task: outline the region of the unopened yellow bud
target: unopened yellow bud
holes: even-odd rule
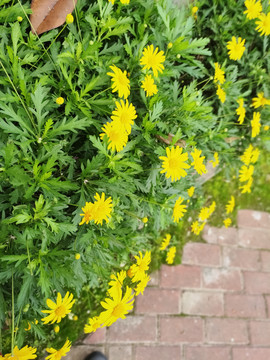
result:
[[[149,222],[148,221],[148,219],[149,218],[146,217],[142,218],[142,222],[145,223]]]
[[[268,131],[270,127],[267,125],[264,126],[264,131]]]
[[[128,277],[131,278],[134,276],[134,275],[131,268],[129,268],[129,270],[127,272]]]
[[[173,45],[173,43],[171,41],[170,44],[169,42],[167,46],[169,50],[170,49],[171,49]]]
[[[73,23],[74,19],[74,18],[72,14],[68,14],[66,17],[66,23],[69,24]]]
[[[60,329],[59,325],[56,325],[54,328],[54,332],[57,333],[61,330]]]
[[[81,254],[77,253],[75,255],[75,259],[78,260],[79,260],[81,256],[79,255]]]
[[[59,105],[62,105],[64,102],[64,98],[63,97],[59,97],[56,99],[56,103]]]
[[[22,22],[23,20],[24,19],[20,16],[18,16],[17,19],[18,22]]]
[[[180,54],[177,54],[177,55],[178,60],[181,56]]]
[[[73,320],[76,321],[78,320],[78,316],[76,315],[74,315]]]

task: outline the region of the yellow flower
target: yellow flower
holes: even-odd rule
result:
[[[151,75],[146,75],[143,81],[142,82],[142,86],[141,86],[146,92],[146,96],[148,97],[153,95],[157,93],[158,91],[156,84],[154,84],[154,80]]]
[[[94,197],[96,201],[94,202],[93,207],[93,219],[96,225],[97,224],[103,224],[103,220],[105,220],[107,224],[111,216],[112,206],[112,199],[113,198],[109,197],[105,200],[105,194],[106,193],[102,192],[101,197],[97,192]]]
[[[122,270],[121,271],[117,273],[117,276],[113,274],[109,277],[112,279],[109,283],[110,287],[108,290],[108,293],[111,295],[115,290],[116,289],[119,291],[121,291],[122,286],[127,274],[126,275],[126,271]]]
[[[262,32],[260,34],[260,36],[265,35],[269,35],[270,33],[270,12],[266,13],[268,14],[261,13],[258,17],[259,21],[256,21],[255,24],[259,26],[256,27],[256,30],[258,30],[258,32]]]
[[[245,39],[242,40],[241,36],[240,38],[239,36],[237,41],[235,36],[233,36],[231,41],[227,42],[227,47],[229,51],[229,58],[233,60],[240,60],[245,50],[245,45],[244,47],[245,41]]]
[[[191,167],[189,165],[184,162],[188,160],[188,154],[186,153],[182,153],[182,148],[179,148],[179,146],[174,147],[176,148],[172,147],[171,151],[169,147],[166,148],[166,151],[167,157],[165,156],[158,157],[163,161],[162,168],[163,166],[163,170],[159,171],[162,173],[166,173],[166,178],[167,178],[171,177],[171,181],[173,182],[187,175],[186,171],[183,169],[187,169]]]
[[[237,115],[239,115],[238,121],[240,125],[243,123],[245,116],[246,111],[244,107],[244,101],[242,97],[241,99],[237,100],[237,102],[239,105],[239,106],[236,110]]]
[[[116,107],[114,111],[113,110],[111,118],[114,122],[116,126],[117,123],[119,128],[121,128],[122,127],[129,135],[131,131],[131,127],[134,123],[134,119],[138,117],[137,116],[135,108],[131,102],[130,105],[127,99],[125,104],[123,100],[120,100],[120,102],[116,101]]]
[[[195,235],[199,235],[200,231],[201,231],[200,229],[200,225],[198,221],[194,221],[191,225],[191,233],[192,231]]]
[[[266,105],[270,105],[270,99],[268,99],[264,97],[264,93],[262,92],[261,92],[257,94],[257,97],[253,98],[252,99],[252,105],[250,105],[256,108],[260,107],[260,106],[264,107]]]
[[[145,225],[148,221],[148,218],[147,217],[143,217],[145,218],[142,218],[142,221]]]
[[[58,105],[62,105],[64,102],[64,98],[63,97],[59,97],[55,100]]]
[[[134,282],[141,281],[143,278],[146,270],[147,271],[149,269],[149,265],[151,261],[151,252],[147,250],[143,258],[141,251],[139,251],[139,256],[135,256],[135,258],[137,261],[137,263],[132,265],[131,267],[132,275],[133,275],[132,282]]]
[[[193,162],[191,164],[200,176],[201,175],[204,173],[208,173],[207,172],[205,165],[204,166],[203,161],[205,158],[203,155],[201,158],[201,153],[202,151],[195,148],[193,153],[192,151],[191,154],[192,158],[193,156]]]
[[[244,165],[243,165],[240,170],[239,173],[239,178],[240,182],[244,182],[250,180],[248,179],[252,178],[252,176],[254,171],[254,167],[255,166],[251,165],[248,167]]]
[[[31,329],[31,325],[28,321],[28,325],[27,328],[23,329],[26,331],[32,330]]]
[[[71,343],[68,339],[67,339],[65,343],[61,349],[57,350],[53,348],[46,348],[46,351],[51,354],[44,359],[49,360],[59,360],[63,357],[70,351]]]
[[[251,177],[248,181],[247,183],[242,186],[239,187],[239,189],[242,189],[241,193],[251,193],[251,187],[253,182],[253,178]]]
[[[115,3],[115,0],[107,0],[113,4]]]
[[[255,137],[260,133],[261,122],[260,124],[260,113],[258,112],[254,112],[253,115],[253,119],[251,121],[252,131],[252,135],[250,136]]]
[[[55,325],[54,330],[55,333],[59,333],[60,329],[59,325]]]
[[[126,5],[130,3],[130,0],[120,0],[121,3]]]
[[[252,162],[253,164],[257,162],[258,159],[260,154],[260,150],[257,148],[255,148],[252,154],[251,160],[251,164]]]
[[[231,199],[226,206],[226,213],[228,214],[233,212],[235,205],[235,200],[234,196],[231,196]]]
[[[219,98],[222,103],[224,103],[226,99],[226,94],[224,90],[222,89],[220,85],[218,85],[217,89],[216,94]]]
[[[247,149],[246,149],[244,153],[240,158],[243,163],[248,166],[251,162],[252,152],[253,154],[253,147],[251,143]]]
[[[108,71],[107,75],[111,76],[113,84],[112,85],[112,92],[114,92],[118,91],[119,98],[124,97],[126,100],[130,93],[130,81],[127,77],[127,71],[121,72],[123,71],[114,65],[113,65],[109,67],[112,69],[113,73]]]
[[[120,293],[116,290],[111,294],[111,298],[107,298],[100,303],[105,310],[106,311],[101,312],[100,317],[100,322],[103,324],[102,327],[111,325],[120,318],[125,319],[126,317],[125,315],[133,308],[134,296],[132,293],[132,289],[127,286],[126,289],[126,293],[122,299],[122,289]]]
[[[187,190],[187,192],[189,197],[192,197],[194,193],[195,189],[195,187],[193,186],[191,187]]]
[[[187,210],[186,209],[187,206],[185,205],[181,205],[181,203],[185,200],[180,196],[176,201],[174,206],[173,213],[173,221],[178,223],[181,218],[182,218],[184,214]]]
[[[230,218],[226,218],[223,222],[226,228],[227,228],[231,225],[232,221]]]
[[[93,203],[89,202],[86,202],[85,207],[82,208],[82,211],[85,212],[79,215],[84,217],[83,218],[81,222],[78,224],[81,225],[85,223],[88,224],[89,222],[89,221],[93,220]]]
[[[166,234],[164,239],[163,240],[163,241],[160,247],[160,250],[165,250],[169,244],[171,239],[171,235],[170,234]]]
[[[0,359],[10,360],[14,359],[15,360],[27,360],[34,359],[38,356],[35,353],[37,349],[35,348],[30,347],[27,345],[20,349],[16,346],[14,348],[12,354],[10,353],[6,354],[4,357],[0,356]]]
[[[196,14],[198,10],[198,7],[197,6],[193,6],[191,10],[192,11],[192,15],[196,21],[197,18],[197,14]]]
[[[221,69],[219,63],[215,63],[214,66],[215,64],[215,68],[214,81],[215,83],[219,81],[220,84],[222,85],[225,81],[225,76],[223,75],[226,73],[222,70]]]
[[[81,254],[77,253],[75,255],[75,259],[78,260],[79,260],[81,256],[79,255]]]
[[[172,246],[169,250],[167,254],[166,260],[167,264],[173,264],[173,263],[175,257],[176,251],[176,247],[174,246]]]
[[[108,122],[101,128],[104,132],[100,134],[101,141],[105,137],[103,136],[107,135],[109,143],[108,147],[109,151],[111,149],[112,151],[116,150],[118,152],[122,150],[126,145],[128,140],[128,134],[125,130],[124,132],[123,129],[117,122],[111,121],[113,122]]]
[[[147,285],[150,280],[150,278],[146,273],[143,278],[141,280],[137,285],[135,289],[136,295],[137,296],[141,293],[143,296],[143,293]]]
[[[22,22],[23,20],[24,19],[20,16],[18,16],[17,19],[18,22]]]
[[[88,325],[87,323],[84,327],[84,333],[91,333],[96,331],[101,325],[100,318],[96,316],[92,318],[89,318],[88,321]]]
[[[247,9],[247,10],[244,11],[244,14],[246,14],[247,18],[251,20],[257,18],[259,18],[258,17],[262,11],[262,7],[261,2],[260,0],[256,2],[256,0],[247,0],[245,1],[245,5]]]
[[[65,316],[71,312],[71,309],[75,301],[74,299],[72,302],[73,296],[72,292],[69,296],[69,292],[68,291],[63,299],[60,293],[58,292],[57,296],[57,300],[56,303],[49,299],[46,300],[47,306],[52,310],[42,310],[43,313],[48,313],[49,315],[44,318],[40,319],[45,323],[43,324],[48,324],[48,323],[52,324],[56,322],[59,323]]]
[[[270,126],[266,125],[264,127],[264,131],[268,131],[270,127]]]
[[[213,201],[209,208],[208,207],[209,211],[210,217],[215,210],[216,206],[216,202],[214,201]]]
[[[214,153],[214,159],[216,160],[210,160],[210,161],[212,164],[213,168],[214,168],[219,165],[219,157],[217,152]]]
[[[210,215],[209,208],[207,207],[203,207],[200,212],[199,215],[199,217],[200,221],[204,221],[208,219]]]
[[[66,23],[69,24],[73,23],[74,19],[72,15],[73,14],[68,14],[66,17]]]
[[[152,43],[149,47],[149,44],[143,51],[143,55],[141,59],[140,60],[140,65],[144,65],[143,70],[152,68],[155,77],[159,76],[158,75],[158,72],[162,73],[164,69],[163,63],[165,60],[164,52],[162,51],[158,51],[158,47],[157,47],[154,52],[154,47]]]

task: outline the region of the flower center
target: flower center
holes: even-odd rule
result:
[[[174,158],[171,158],[169,161],[169,167],[173,169],[177,168],[178,166],[178,159]]]
[[[58,316],[64,317],[66,314],[66,309],[64,305],[62,305],[58,307],[55,309],[55,314]]]
[[[114,316],[118,318],[122,315],[124,314],[125,309],[123,304],[121,303],[119,303],[119,304],[115,306],[113,311],[112,314]]]

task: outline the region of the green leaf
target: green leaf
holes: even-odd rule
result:
[[[17,300],[17,306],[19,310],[21,308],[29,302],[29,297],[32,286],[34,282],[34,277],[31,275],[25,275],[24,278],[23,284],[19,293]]]
[[[45,108],[49,102],[49,100],[45,100],[49,91],[49,89],[42,87],[40,83],[39,83],[34,93],[35,94],[31,94],[31,98],[34,105],[34,110],[33,108],[29,108],[31,111],[35,116],[37,120],[39,132],[40,131],[44,122],[45,118],[49,111],[45,111]]]
[[[43,219],[51,229],[53,232],[58,233],[59,231],[59,227],[57,223],[53,219],[48,217],[44,217]]]
[[[22,37],[21,30],[19,22],[15,22],[14,24],[11,24],[11,30],[12,28],[11,35],[13,47],[14,56],[18,55],[17,54],[18,44],[19,39]]]
[[[59,135],[64,135],[71,131],[71,132],[76,133],[80,130],[84,130],[89,126],[92,124],[92,119],[86,118],[78,119],[78,117],[73,117],[75,118],[71,118],[67,121],[65,117],[61,122],[59,122],[55,123],[53,130],[52,130],[48,133],[47,138],[54,138]]]
[[[107,150],[104,144],[102,143],[101,143],[100,139],[95,137],[96,136],[89,136],[89,138],[95,148],[96,147],[103,155],[107,156],[108,154]]]

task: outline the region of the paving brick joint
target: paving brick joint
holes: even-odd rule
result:
[[[90,351],[99,350],[105,353],[109,360],[249,360],[265,360],[270,358],[270,214],[251,210],[238,210],[238,228],[217,228],[206,226],[203,233],[204,243],[187,243],[183,251],[182,264],[175,266],[163,265],[159,271],[151,274],[152,279],[144,294],[136,297],[135,311],[124,320],[120,319],[110,327],[99,329],[93,334],[88,335],[81,343],[74,345],[64,360],[83,360]]]

